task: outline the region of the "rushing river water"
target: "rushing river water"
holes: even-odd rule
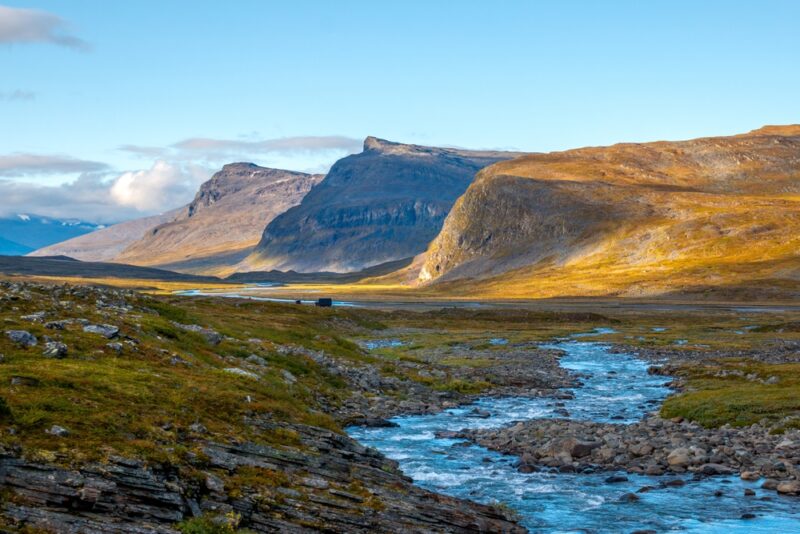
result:
[[[659,488],[640,494],[637,502],[622,502],[621,497],[644,486],[658,486],[670,478],[627,475],[629,482],[609,484],[604,480],[613,473],[575,474],[542,472],[523,474],[514,469],[515,459],[460,440],[435,438],[435,431],[496,427],[531,418],[554,417],[555,403],[552,399],[508,397],[481,399],[472,405],[432,415],[398,417],[391,420],[400,426],[393,428],[350,428],[348,433],[362,443],[376,448],[399,462],[403,471],[419,485],[432,490],[481,502],[503,502],[518,512],[524,525],[534,532],[632,532],[638,530],[701,532],[772,532],[779,533],[800,532],[800,501],[758,488],[759,483],[741,481],[738,477],[715,477],[699,481],[690,481],[683,487]],[[669,392],[662,377],[647,375],[647,364],[628,355],[610,353],[605,345],[573,339],[549,346],[566,351],[560,365],[580,374],[583,386],[573,389],[574,399],[562,401],[573,419],[623,423],[638,420],[648,411],[655,409]],[[491,413],[490,418],[478,418],[470,413],[476,407]],[[756,497],[744,497],[744,488],[755,489]],[[742,519],[743,514],[753,514],[756,518]],[[714,496],[715,490],[723,490],[722,496]]]

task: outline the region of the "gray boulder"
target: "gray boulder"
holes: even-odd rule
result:
[[[68,348],[66,344],[56,341],[50,341],[45,344],[42,354],[46,357],[58,359],[62,359],[66,357],[68,352]]]
[[[13,342],[22,347],[26,348],[31,347],[37,345],[38,341],[36,337],[30,333],[26,331],[22,330],[10,330],[6,332],[7,337]]]
[[[118,336],[119,332],[119,328],[115,326],[106,324],[100,325],[92,324],[84,326],[83,331],[90,333],[98,334],[108,339],[112,339]]]

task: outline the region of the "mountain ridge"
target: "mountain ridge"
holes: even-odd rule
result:
[[[299,272],[340,272],[359,271],[372,266],[413,256],[423,251],[440,227],[453,202],[466,188],[480,168],[500,160],[511,158],[520,154],[491,151],[473,151],[397,143],[370,136],[365,139],[363,152],[345,157],[334,164],[325,179],[304,198],[301,203],[275,218],[267,227],[253,253],[239,266],[239,270],[293,270]]]
[[[565,295],[651,295],[694,285],[705,286],[771,276],[794,279],[798,265],[792,246],[800,246],[800,125],[765,127],[746,134],[674,142],[628,143],[525,156],[485,168],[453,207],[439,235],[431,242],[415,283],[457,288],[467,282],[486,294],[546,297]],[[757,260],[777,261],[783,267],[769,266]],[[785,275],[786,261],[793,265]]]

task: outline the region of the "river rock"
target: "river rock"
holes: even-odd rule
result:
[[[782,482],[777,485],[776,489],[779,494],[794,495],[800,495],[800,481],[794,480]]]
[[[667,457],[667,461],[670,466],[677,467],[684,467],[689,465],[691,460],[690,454],[688,448],[678,448],[673,450],[669,453]]]

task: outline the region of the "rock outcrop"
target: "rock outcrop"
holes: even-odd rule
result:
[[[205,514],[218,517],[234,513],[239,527],[261,532],[450,532],[454,533],[485,532],[523,533],[525,529],[508,520],[503,510],[429,492],[417,487],[398,471],[397,463],[347,437],[316,427],[294,426],[304,450],[281,449],[252,443],[224,444],[209,442],[197,444],[202,453],[194,458],[192,466],[147,465],[138,460],[118,457],[72,469],[49,463],[31,462],[10,449],[0,454],[0,486],[13,497],[4,506],[2,516],[13,525],[62,533],[177,533],[176,523]],[[262,477],[260,485],[229,488],[216,473],[232,475],[257,472]],[[269,429],[271,424],[253,421],[253,426]]]
[[[265,229],[261,240],[252,255],[240,266],[240,270],[294,270],[300,272],[330,271],[339,272],[357,271],[372,266],[417,255],[422,252],[438,232],[454,201],[464,192],[478,170],[490,164],[519,155],[511,153],[434,148],[394,143],[368,136],[364,143],[364,152],[337,161],[323,181],[306,196],[300,204],[277,217]]]
[[[643,295],[758,283],[771,278],[791,278],[800,266],[796,260],[800,222],[800,126],[770,127],[734,137],[703,138],[689,141],[624,144],[526,156],[485,168],[451,210],[439,235],[430,245],[417,280],[422,283],[472,280],[469,292],[496,296]]]

